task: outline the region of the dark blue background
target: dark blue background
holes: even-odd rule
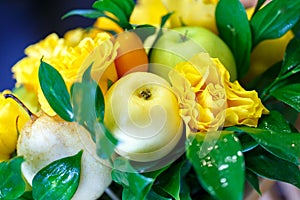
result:
[[[41,40],[51,33],[55,32],[61,37],[67,30],[75,28],[79,26],[82,27],[87,27],[93,24],[93,20],[87,19],[77,16],[71,17],[64,20],[60,19],[65,13],[73,9],[91,8],[92,4],[95,0],[1,0],[0,3],[0,50],[0,92],[5,89],[12,89],[14,86],[14,79],[12,78],[11,67],[18,61],[25,56],[24,53],[24,49],[28,46]]]

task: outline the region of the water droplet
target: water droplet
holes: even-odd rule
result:
[[[225,178],[221,178],[220,181],[222,183],[224,183],[228,180]]]
[[[228,168],[230,166],[228,164],[224,164],[222,165],[217,169],[220,171],[221,171]]]
[[[237,154],[239,156],[243,156],[243,153],[240,151],[238,151]]]
[[[296,146],[293,142],[291,146],[294,148]]]
[[[217,149],[218,149],[218,145],[215,145],[214,148]]]
[[[236,162],[237,160],[237,156],[235,155],[233,156],[232,157],[232,162]]]
[[[204,160],[201,160],[201,162],[202,166],[206,166],[207,164],[208,163]]]
[[[210,152],[213,148],[213,146],[211,146],[206,149]]]
[[[228,186],[228,183],[226,178],[222,178],[220,179],[221,187],[223,187],[224,188]]]

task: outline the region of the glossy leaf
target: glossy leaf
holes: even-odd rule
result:
[[[191,146],[189,146],[187,152],[187,156],[194,168],[197,174],[199,181],[206,190],[214,197],[218,199],[230,199],[234,200],[243,198],[244,188],[244,181],[245,171],[244,160],[242,152],[242,148],[237,138],[232,133],[222,132],[215,145],[208,147],[208,153],[203,157],[201,154],[203,143],[205,136],[198,134],[192,142]]]
[[[261,192],[259,186],[259,182],[257,174],[254,173],[250,170],[246,169],[246,179],[250,184],[257,192],[257,193],[261,194]]]
[[[174,164],[160,175],[157,179],[158,184],[154,186],[161,188],[160,189],[162,190],[170,195],[174,199],[179,200],[180,198],[180,190],[181,174],[181,170],[184,164],[185,164],[182,160],[181,162]]]
[[[132,29],[132,27],[130,23],[129,24],[130,17],[134,7],[134,2],[131,0],[125,0],[121,1],[117,0],[103,0],[99,1],[95,1],[95,2],[92,7],[103,13],[108,12],[114,15],[117,19],[118,20],[113,20],[116,18],[112,17],[106,16],[114,21],[121,27],[124,29]]]
[[[220,36],[229,47],[233,54],[236,62],[238,74],[240,78],[247,73],[250,63],[251,41],[251,31],[248,19],[245,10],[243,6],[239,0],[222,0],[217,4],[216,11],[216,21]]]
[[[24,192],[22,196],[17,199],[19,200],[34,200],[32,196],[32,191],[26,191],[25,194]]]
[[[100,17],[105,17],[105,13],[104,15],[103,12],[100,12],[96,10],[88,9],[75,9],[77,10],[73,10],[69,12],[62,16],[62,19],[65,19],[71,16],[77,15],[80,16],[93,19],[96,19]]]
[[[107,129],[103,124],[104,112],[104,98],[100,88],[96,82],[92,79],[91,75],[92,63],[88,68],[83,74],[81,82],[77,82],[73,84],[72,89],[72,100],[74,107],[74,112],[76,121],[87,129],[91,135],[92,139],[94,140],[97,145],[97,152],[98,156],[104,159],[110,158],[114,151],[115,146],[118,142]]]
[[[242,147],[242,152],[246,152],[256,147],[257,145],[258,147],[258,144],[252,137],[247,134],[240,134],[238,137]]]
[[[25,189],[25,182],[22,177],[21,169],[21,165],[24,160],[22,157],[16,157],[8,161],[4,161],[0,163],[0,199],[16,199],[22,195],[24,193]]]
[[[181,180],[180,191],[180,199],[188,200],[192,200],[190,192],[191,193],[190,189],[191,190],[187,183],[185,179],[183,179]]]
[[[280,88],[270,92],[272,96],[273,96],[280,101],[284,102],[285,103],[293,108],[297,111],[300,112],[300,83],[295,83],[297,84],[291,84],[286,86],[280,87]]]
[[[286,182],[294,185],[299,188],[300,188],[300,172],[298,166],[290,162],[281,159],[268,152],[262,148],[258,147],[244,154],[245,159],[247,168],[256,174],[260,176],[274,180],[276,180]]]
[[[117,7],[120,7],[125,14],[125,15],[127,19],[128,20],[129,20],[135,6],[135,4],[133,0],[125,0],[121,1],[117,0],[112,0],[110,1],[115,2],[113,3],[119,6]]]
[[[290,133],[291,131],[291,129],[288,123],[283,115],[277,111],[273,110],[271,110],[269,114],[269,115],[264,116],[260,121],[259,126],[259,128],[265,129],[273,132]]]
[[[47,63],[42,61],[41,62],[38,73],[40,85],[44,95],[52,109],[63,119],[70,122],[75,120],[74,119],[74,115],[70,99],[70,96],[68,90],[64,81],[61,75],[57,70]]]
[[[82,150],[73,156],[63,158],[55,161],[51,163],[39,171],[34,177],[32,183],[32,194],[34,199],[44,200],[53,199],[70,200],[76,191],[78,187],[80,178],[81,164],[81,159],[83,151]]]
[[[149,200],[155,200],[153,199],[158,200],[174,200],[172,198],[168,198],[160,195],[155,192],[152,190],[151,190],[148,195],[147,198]]]
[[[119,158],[114,161],[114,168],[112,171],[112,179],[117,183],[123,186],[123,195],[122,193],[123,198],[129,199],[133,197],[137,199],[145,199],[145,198],[150,190],[155,179],[147,177],[137,172],[130,164],[128,160],[121,158]]]
[[[251,24],[253,36],[253,48],[260,42],[267,39],[273,39],[278,38],[284,35],[288,31],[296,24],[300,17],[299,12],[300,14],[300,5],[298,1],[284,0],[273,0],[261,9],[255,14],[251,20]]]
[[[252,18],[254,14],[255,16],[255,14],[263,5],[266,1],[267,0],[258,0],[256,4],[254,12],[252,16]]]
[[[114,160],[114,168],[112,171],[112,179],[117,183],[123,186],[122,200],[123,199],[145,199],[149,193],[157,177],[169,167],[169,165],[161,168],[157,170],[145,173],[138,173],[135,168],[132,167],[131,163],[127,159],[120,157]]]
[[[270,131],[262,129],[257,128],[243,127],[239,127],[238,129],[243,131],[250,135],[251,137],[257,141],[260,145],[266,149],[271,153],[276,156],[282,159],[286,160],[295,164],[298,165],[299,163],[298,159],[300,158],[300,133],[287,133]]]
[[[293,38],[289,43],[286,50],[283,62],[283,65],[280,72],[280,75],[286,74],[288,72],[292,71],[291,74],[294,74],[299,72],[300,70],[300,57],[299,59],[300,51],[300,47],[299,49],[300,43],[300,38]]]

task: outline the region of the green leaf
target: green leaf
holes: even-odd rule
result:
[[[154,182],[154,178],[147,177],[137,172],[130,164],[128,160],[121,158],[117,158],[114,162],[114,168],[112,171],[112,179],[117,183],[123,186],[124,190],[123,191],[122,197],[126,198],[127,200],[130,196],[134,196],[136,200],[137,199],[145,199],[151,188]]]
[[[41,62],[38,73],[40,85],[45,97],[47,100],[52,109],[63,119],[70,122],[75,120],[74,119],[74,115],[72,107],[70,100],[70,96],[68,90],[64,81],[62,77],[58,71],[50,65],[48,63],[41,61]]]
[[[253,173],[251,170],[247,169],[246,170],[246,179],[250,184],[257,192],[258,194],[262,194],[261,193],[259,186],[259,182],[257,174]]]
[[[266,115],[260,120],[259,127],[260,128],[275,132],[287,133],[291,133],[291,129],[288,123],[283,115],[277,111],[273,110],[271,110],[269,114],[270,115]]]
[[[190,187],[189,187],[187,182],[186,179],[182,179],[181,181],[180,192],[180,199],[188,200],[192,200],[191,195]]]
[[[244,181],[245,171],[244,160],[242,152],[242,148],[237,138],[231,133],[226,132],[222,132],[220,136],[214,145],[209,147],[203,150],[206,141],[204,141],[205,135],[197,134],[191,145],[187,148],[187,156],[194,168],[198,176],[198,180],[207,191],[214,197],[218,199],[230,199],[234,200],[243,198],[244,188]],[[202,156],[202,151],[209,151],[206,155]]]
[[[247,168],[256,174],[260,176],[274,180],[286,182],[294,185],[299,188],[300,188],[300,172],[298,166],[290,162],[288,162],[277,157],[260,147],[258,147],[250,151],[245,153],[244,155],[246,163]]]
[[[104,104],[104,98],[100,88],[96,82],[92,79],[91,75],[92,63],[84,73],[82,77],[82,81],[74,83],[72,87],[72,100],[74,107],[74,112],[76,121],[87,129],[91,135],[92,139],[94,140],[97,145],[97,155],[104,159],[108,159],[114,152],[115,145],[119,142],[117,140],[104,125],[103,122],[105,105]]]
[[[147,199],[152,200],[156,199],[157,200],[174,200],[172,198],[168,198],[160,195],[155,192],[152,190],[151,190],[148,195],[147,198]]]
[[[276,132],[257,128],[243,127],[239,127],[236,129],[238,129],[245,132],[251,136],[254,139],[263,147],[271,153],[276,156],[280,158],[298,165],[299,163],[298,159],[300,158],[300,133],[292,133]]]
[[[96,146],[97,155],[101,158],[105,159],[109,159],[114,153],[114,150],[116,146],[118,143],[118,141],[106,127],[102,122],[101,123],[97,123],[99,124],[95,127],[95,132],[97,133]]]
[[[93,19],[96,19],[100,17],[105,17],[106,15],[102,12],[96,11],[98,10],[88,9],[75,9],[77,10],[73,10],[69,12],[62,16],[62,19],[65,19],[71,16],[77,15],[80,16]]]
[[[133,28],[131,24],[129,23],[130,17],[134,7],[134,2],[131,0],[125,0],[121,1],[117,0],[99,0],[95,2],[94,1],[93,8],[94,8],[103,13],[108,12],[114,15],[117,19],[118,20],[112,20],[114,21],[121,27],[124,29],[131,29]],[[113,17],[110,18],[110,17],[106,15],[108,18],[113,19],[115,18]]]
[[[161,174],[157,179],[158,184],[154,186],[159,188],[170,195],[173,199],[180,200],[180,190],[181,174],[181,170],[185,163],[182,161],[173,165]]]
[[[241,134],[239,135],[238,136],[238,137],[242,147],[242,152],[246,152],[250,150],[251,150],[257,146],[258,146],[258,144],[252,137],[247,134]]]
[[[220,36],[229,47],[233,54],[237,65],[238,77],[240,78],[245,75],[249,68],[250,64],[251,40],[251,31],[248,19],[245,10],[243,6],[239,0],[222,0],[217,4],[216,11],[216,21]]]
[[[280,101],[284,102],[285,103],[293,108],[297,111],[300,112],[300,83],[295,83],[297,84],[291,84],[286,86],[280,87],[280,88],[270,92],[270,94]]]
[[[19,200],[34,200],[32,196],[32,191],[26,191],[25,194],[24,192],[22,196],[17,199]]]
[[[121,8],[125,15],[128,21],[129,21],[130,18],[132,13],[135,6],[135,4],[133,0],[122,0],[124,1],[116,0],[110,0],[116,5],[120,8]]]
[[[252,18],[250,22],[252,28],[253,42],[253,48],[260,42],[267,39],[273,39],[278,38],[282,36],[296,24],[299,19],[300,15],[299,16],[300,10],[300,5],[298,1],[286,0],[273,0],[261,9],[257,11],[257,12]]]
[[[0,163],[0,199],[16,199],[21,196],[24,192],[26,187],[25,182],[22,177],[21,166],[21,165],[24,160],[22,157],[16,157],[8,161],[4,161]]]
[[[266,1],[267,0],[258,0],[256,4],[254,12],[252,16],[253,17],[257,11],[261,8]]]
[[[63,158],[55,161],[51,163],[39,171],[34,177],[32,183],[32,194],[34,199],[40,199],[38,200],[47,199],[55,199],[68,200],[72,198],[76,191],[78,187],[80,178],[81,166],[81,159],[83,151],[81,149],[76,155],[68,157]]]
[[[299,72],[300,70],[300,57],[299,59],[300,51],[300,47],[299,49],[300,43],[300,38],[293,38],[289,43],[286,50],[284,58],[282,67],[279,75],[282,75],[288,73],[289,71],[291,75]]]

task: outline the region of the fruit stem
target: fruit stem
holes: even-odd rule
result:
[[[23,107],[28,114],[32,120],[37,118],[37,116],[32,113],[21,100],[14,95],[12,94],[4,94],[4,98],[11,98],[16,101],[19,105]]]
[[[151,91],[148,89],[144,89],[146,90],[142,90],[140,93],[140,97],[142,97],[146,100],[150,98],[151,96]]]
[[[185,33],[182,35],[181,33],[180,35],[182,42],[184,42],[188,40],[188,35],[187,37],[188,33],[188,30],[185,30]]]

